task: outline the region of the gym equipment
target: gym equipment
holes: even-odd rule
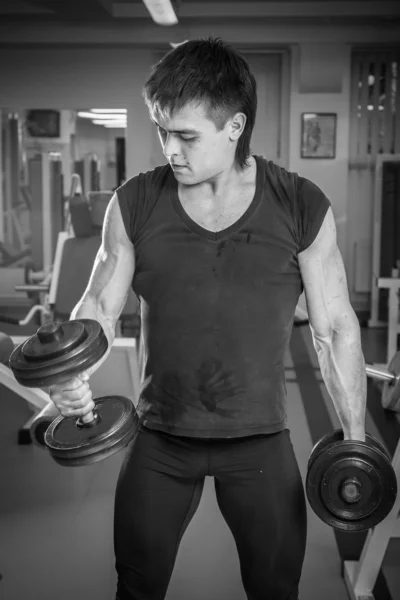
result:
[[[366,371],[368,377],[385,382],[384,383],[382,394],[382,404],[383,408],[397,412],[400,412],[400,352],[397,352],[391,360],[387,369],[370,365],[366,365]]]
[[[20,252],[16,252],[10,245],[5,242],[0,241],[0,267],[4,268],[11,266],[17,266],[25,261],[27,257],[29,257],[31,252],[29,248],[26,248]]]
[[[62,163],[61,153],[56,152],[35,152],[34,156],[28,159],[29,182],[32,201],[31,226],[32,237],[31,246],[31,257],[37,269],[49,269],[52,263],[57,240],[58,233],[64,230],[64,209]]]
[[[61,415],[53,402],[49,402],[32,420],[28,431],[29,433],[29,443],[33,443],[38,446],[43,448],[46,447],[45,440],[45,434],[48,428],[55,419]]]
[[[89,422],[79,419],[74,422],[70,418],[58,417],[52,422],[45,434],[45,444],[48,448],[54,460],[59,464],[65,466],[83,466],[95,463],[112,455],[127,445],[132,439],[136,430],[135,410],[132,403],[129,399],[119,396],[108,396],[95,400],[94,420]]]
[[[6,334],[0,332],[0,364],[4,365],[8,364],[9,359],[14,349],[14,344],[11,338]]]
[[[99,323],[91,318],[43,325],[38,329],[37,333],[18,346],[11,355],[9,364],[17,382],[26,387],[48,387],[83,372],[97,363],[106,352],[108,346],[107,339]],[[63,466],[80,466],[95,463],[115,453],[131,441],[136,430],[137,414],[131,401],[121,396],[105,396],[94,400],[96,409],[77,420],[60,416],[53,421],[45,433],[44,442],[54,460]]]
[[[106,210],[109,203],[113,195],[113,191],[98,191],[96,192],[92,191],[88,193],[88,198],[90,209],[92,223],[94,227],[97,234],[101,234],[103,226]]]
[[[326,523],[332,527],[347,531],[360,531],[372,528],[385,519],[393,507],[397,496],[397,484],[396,475],[385,448],[370,435],[366,433],[366,441],[344,440],[342,430],[336,430],[320,440],[314,447],[309,458],[306,482],[306,491],[309,504],[317,515]]]
[[[82,159],[74,161],[74,172],[78,174],[82,183],[82,193],[87,193],[90,191],[100,191],[100,172],[101,168],[100,161],[95,153],[89,153]]]

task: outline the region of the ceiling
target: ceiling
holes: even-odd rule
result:
[[[271,22],[290,22],[327,23],[364,24],[395,23],[400,21],[400,1],[395,1],[327,0],[306,1],[302,0],[257,0],[170,0],[180,23],[189,23],[195,20],[250,19],[265,20]],[[38,22],[78,22],[86,25],[105,22],[115,24],[137,21],[153,21],[143,0],[0,0],[0,22],[4,25],[5,23]]]

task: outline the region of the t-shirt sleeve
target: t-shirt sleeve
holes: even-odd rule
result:
[[[317,236],[328,210],[331,205],[330,201],[318,186],[309,180],[300,177],[297,196],[298,202],[297,219],[298,217],[298,231],[300,243],[298,252],[301,252],[309,247],[313,242]]]
[[[129,179],[126,182],[116,189],[115,193],[116,193],[126,231],[129,238],[134,246],[139,227],[140,220],[144,209],[145,189],[145,179],[142,173]]]

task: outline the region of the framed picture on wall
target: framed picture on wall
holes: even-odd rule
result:
[[[302,113],[301,118],[301,158],[318,158],[333,159],[336,155],[336,138],[337,114],[333,113]]]

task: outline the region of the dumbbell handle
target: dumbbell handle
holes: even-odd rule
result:
[[[87,414],[77,419],[76,424],[79,427],[89,427],[93,426],[97,423],[98,419],[98,415],[96,411],[92,411]]]
[[[379,380],[393,382],[398,378],[394,374],[385,369],[377,367],[367,364],[366,367],[366,373],[368,377]]]

